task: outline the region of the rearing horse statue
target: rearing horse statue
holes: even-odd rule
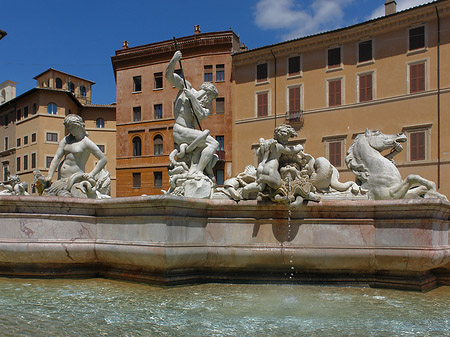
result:
[[[366,129],[365,133],[357,136],[348,151],[345,160],[348,167],[356,175],[358,184],[360,184],[362,189],[368,190],[369,199],[381,200],[386,199],[419,198],[437,198],[447,201],[446,196],[437,192],[435,183],[414,174],[410,174],[403,180],[398,169],[392,159],[397,154],[403,150],[401,143],[407,140],[406,136],[402,133],[386,135],[378,130],[370,130]],[[384,156],[379,153],[383,151],[391,149],[390,153]]]

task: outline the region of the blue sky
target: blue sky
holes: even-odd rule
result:
[[[122,45],[122,41],[128,40],[131,47],[193,34],[194,25],[200,25],[202,33],[232,29],[249,48],[255,48],[319,32],[355,24],[384,14],[384,0],[251,0],[203,1],[101,0],[71,2],[51,0],[12,0],[2,2],[0,17],[0,28],[9,34],[0,42],[0,83],[6,80],[17,81],[17,95],[21,94],[33,88],[37,82],[32,78],[51,67],[96,82],[93,88],[93,104],[107,104],[115,101],[115,80],[110,58]],[[421,0],[397,0],[397,9],[401,10],[429,2]]]

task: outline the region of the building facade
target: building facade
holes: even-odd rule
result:
[[[242,172],[247,164],[257,165],[255,150],[259,137],[272,138],[274,126],[284,123],[291,124],[298,132],[298,137],[292,140],[292,144],[303,143],[306,151],[316,157],[325,156],[340,170],[342,180],[354,180],[354,175],[346,168],[344,160],[346,153],[354,138],[366,128],[380,130],[386,134],[404,132],[408,139],[403,151],[394,159],[403,177],[413,172],[437,183],[440,192],[450,196],[450,74],[450,17],[450,0],[441,0],[400,12],[395,12],[395,1],[388,1],[385,16],[345,28],[233,54],[233,144],[239,144],[239,151],[234,151],[232,159],[233,175]]]
[[[172,132],[174,121],[173,105],[178,91],[164,78],[164,71],[175,51],[174,40],[169,40],[131,48],[125,41],[122,50],[118,50],[111,59],[116,79],[117,95],[117,196],[130,196],[146,194],[162,194],[161,190],[168,190],[169,186],[168,179],[169,155],[174,148]],[[177,44],[183,55],[182,63],[185,78],[197,89],[206,81],[214,83],[220,95],[213,104],[210,117],[202,122],[202,128],[210,130],[213,137],[217,139],[220,145],[218,153],[220,159],[214,169],[218,185],[232,175],[231,163],[232,155],[231,54],[239,50],[240,46],[239,38],[231,31],[208,33],[200,33],[200,26],[195,26],[195,34],[177,39]]]
[[[71,114],[77,114],[83,117],[90,139],[100,147],[105,154],[108,161],[107,168],[111,175],[111,193],[115,197],[115,154],[116,150],[115,119],[115,105],[92,105],[91,87],[94,82],[52,69],[48,70],[35,77],[37,83],[36,87],[0,105],[0,138],[3,142],[0,146],[0,159],[2,167],[1,176],[2,181],[6,181],[9,175],[17,174],[29,187],[28,193],[34,193],[30,188],[34,180],[33,171],[37,169],[46,174],[60,142],[67,134],[63,122],[66,115]],[[86,170],[91,171],[95,165],[95,159],[92,155],[86,165]]]

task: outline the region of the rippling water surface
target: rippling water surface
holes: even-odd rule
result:
[[[136,283],[99,279],[77,280],[48,280],[0,278],[0,336],[254,336],[450,336],[450,287],[442,287],[427,293],[422,293],[364,288],[328,287],[289,285],[245,285],[213,284],[171,287],[157,287]]]

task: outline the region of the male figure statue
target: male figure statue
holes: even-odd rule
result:
[[[176,64],[181,60],[182,56],[181,51],[176,51],[165,71],[165,76],[170,83],[179,90],[175,103],[174,113],[175,117],[175,123],[173,129],[173,134],[174,140],[179,147],[179,152],[177,156],[180,160],[186,154],[192,154],[191,165],[189,171],[189,175],[194,177],[205,174],[211,178],[214,176],[212,170],[218,159],[214,154],[220,144],[211,136],[209,130],[200,131],[196,129],[197,124],[209,116],[210,112],[209,108],[212,102],[218,95],[218,91],[212,83],[206,82],[202,84],[199,91],[195,90],[188,81],[184,81],[179,75],[174,72]]]

